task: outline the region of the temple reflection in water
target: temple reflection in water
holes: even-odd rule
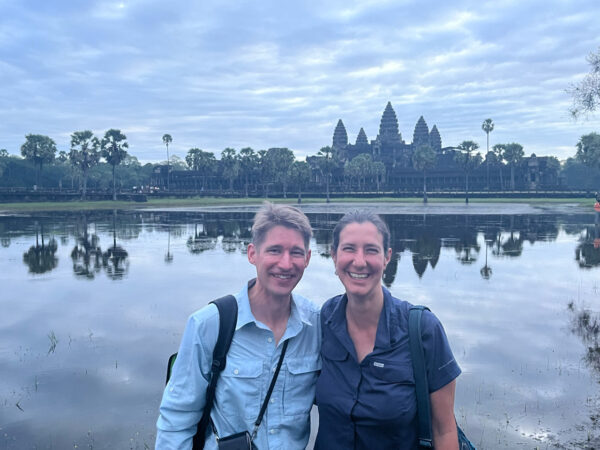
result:
[[[78,277],[92,279],[101,271],[114,280],[126,277],[131,258],[127,249],[127,242],[137,239],[142,232],[152,233],[165,244],[164,263],[175,263],[170,241],[185,236],[185,246],[192,255],[218,249],[227,252],[244,252],[251,239],[252,212],[195,213],[191,212],[93,212],[48,214],[38,217],[4,217],[0,223],[0,236],[3,247],[8,248],[17,236],[31,236],[32,245],[23,255],[23,261],[31,274],[40,274],[51,271],[58,265],[57,252],[59,245],[68,245],[74,274]],[[436,270],[442,251],[453,251],[457,262],[462,265],[481,264],[480,275],[487,280],[493,275],[492,260],[498,258],[519,258],[524,250],[524,243],[555,241],[561,230],[578,238],[573,258],[582,270],[600,266],[600,224],[583,215],[383,215],[391,230],[392,259],[384,274],[384,283],[389,286],[394,282],[399,260],[410,257],[415,273],[421,278],[427,270]],[[332,230],[342,214],[321,214],[308,214],[314,230],[314,242],[316,252],[323,257],[329,257]]]

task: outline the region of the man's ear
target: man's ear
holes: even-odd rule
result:
[[[248,259],[251,264],[255,265],[256,257],[257,250],[255,245],[252,243],[250,243],[247,248],[247,255]]]
[[[305,268],[307,267],[310,261],[311,255],[311,251],[309,248],[306,254],[305,263]]]

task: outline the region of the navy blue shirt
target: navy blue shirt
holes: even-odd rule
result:
[[[348,333],[345,314],[347,302],[346,294],[329,299],[322,307],[321,316],[323,339],[321,352],[322,360],[322,370],[317,382],[316,401],[319,411],[319,427],[315,449],[331,450],[340,449],[417,449],[417,410],[414,377],[409,347],[408,324],[409,303],[393,297],[387,289],[383,288],[384,302],[377,329],[374,350],[358,363],[354,345]],[[434,392],[454,380],[461,372],[453,356],[441,323],[430,311],[424,311],[422,318],[422,337],[430,392]]]

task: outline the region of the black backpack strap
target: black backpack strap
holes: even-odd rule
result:
[[[219,311],[219,331],[213,354],[210,379],[209,384],[207,388],[205,404],[201,419],[198,424],[196,433],[193,439],[193,449],[195,450],[204,448],[206,430],[210,421],[210,413],[214,402],[216,387],[220,372],[224,370],[226,363],[226,358],[236,327],[238,310],[236,297],[229,295],[215,300],[212,302],[216,305]]]
[[[418,440],[419,448],[424,449],[432,449],[433,445],[431,419],[431,411],[428,384],[421,333],[421,318],[423,310],[428,309],[426,306],[411,306],[409,313],[409,321],[408,325],[409,335],[409,343],[414,375],[415,381],[417,404],[418,424]]]

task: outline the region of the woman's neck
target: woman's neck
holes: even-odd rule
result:
[[[350,295],[347,295],[348,301],[346,308],[346,314],[347,320],[352,322],[356,327],[363,329],[374,327],[376,328],[378,324],[380,315],[383,307],[383,292],[380,288],[375,295],[366,298],[354,297]]]

